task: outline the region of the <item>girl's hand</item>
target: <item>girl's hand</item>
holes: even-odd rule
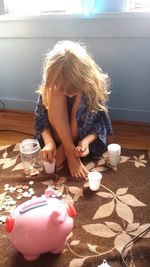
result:
[[[89,153],[89,145],[88,144],[81,141],[76,147],[75,146],[74,152],[77,157],[86,157]]]
[[[52,162],[56,156],[56,146],[55,142],[49,142],[51,143],[47,143],[44,148],[43,148],[41,152],[42,152],[42,158],[43,160]]]
[[[96,141],[97,135],[95,134],[89,134],[80,141],[77,147],[75,147],[74,152],[74,154],[78,157],[86,157],[89,153],[89,147],[90,143],[94,141],[95,139]]]

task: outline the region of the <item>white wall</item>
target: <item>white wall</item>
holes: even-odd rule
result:
[[[93,17],[89,18],[85,16],[74,15],[56,15],[36,17],[17,18],[4,16],[0,16],[0,99],[5,102],[6,109],[33,110],[35,105],[36,97],[35,91],[41,81],[42,76],[41,71],[41,65],[46,51],[51,48],[58,41],[64,39],[78,40],[82,41],[88,46],[89,50],[94,56],[98,64],[100,64],[104,71],[110,75],[112,81],[111,85],[110,112],[111,118],[125,120],[150,122],[150,106],[149,102],[150,96],[150,54],[149,50],[150,44],[150,13],[125,13],[103,13]]]

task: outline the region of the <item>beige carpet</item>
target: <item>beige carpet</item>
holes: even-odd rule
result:
[[[93,192],[89,190],[87,180],[74,179],[69,176],[67,168],[65,167],[55,175],[50,176],[43,173],[37,177],[27,178],[23,175],[22,166],[20,162],[19,149],[18,145],[0,147],[0,244],[0,267],[96,267],[102,264],[103,260],[106,259],[108,264],[112,267],[119,267],[124,266],[121,257],[121,252],[124,246],[133,238],[150,226],[150,166],[147,151],[123,149],[120,163],[117,169],[109,168],[107,162],[107,153],[103,154],[102,158],[95,162],[91,161],[85,163],[89,170],[97,170],[101,172],[103,176],[101,186],[98,192]],[[15,250],[10,243],[4,227],[5,216],[14,209],[16,205],[29,199],[34,195],[40,196],[48,186],[51,186],[57,190],[59,198],[65,202],[73,201],[77,212],[72,233],[68,238],[65,249],[62,254],[56,255],[49,253],[41,255],[39,259],[33,262],[27,262],[20,253]],[[147,234],[136,241],[131,243],[123,253],[128,267],[150,267],[150,231]]]

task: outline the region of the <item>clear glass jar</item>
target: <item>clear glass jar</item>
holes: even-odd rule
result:
[[[43,170],[43,162],[41,158],[41,150],[40,145],[38,141],[39,140],[33,139],[26,139],[22,141],[20,145],[20,153],[23,166],[24,172],[25,174],[30,176],[37,175]]]

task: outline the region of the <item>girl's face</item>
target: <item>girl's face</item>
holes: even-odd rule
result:
[[[64,91],[63,93],[64,95],[69,97],[70,98],[74,97],[75,96],[80,95],[80,92],[72,93],[68,93]]]
[[[61,88],[56,86],[55,85],[54,90],[59,91],[61,91],[64,95],[69,97],[70,98],[74,97],[75,96],[80,95],[80,91],[75,90],[74,92],[71,90],[72,91],[66,90],[59,89]]]
[[[65,95],[71,98],[72,97],[76,96],[81,94],[80,90],[74,87],[73,85],[69,84],[65,84],[64,89],[63,87],[61,88],[60,89],[61,92]]]

